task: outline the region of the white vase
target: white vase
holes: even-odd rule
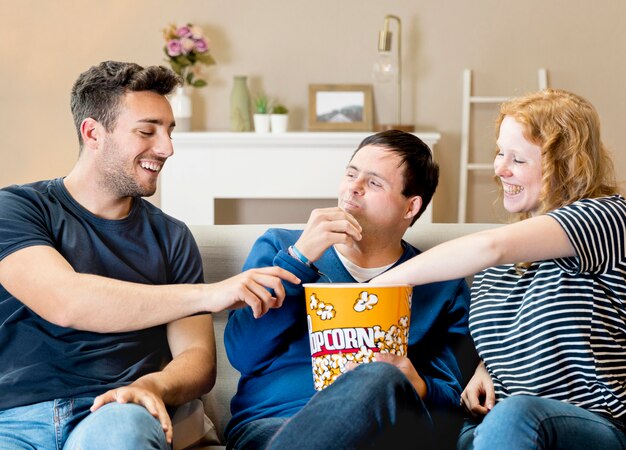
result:
[[[288,114],[270,114],[271,129],[272,133],[283,133],[287,131],[288,125]]]
[[[191,131],[192,104],[191,99],[185,87],[177,87],[174,93],[169,98],[176,124],[175,131]]]
[[[270,114],[262,114],[256,113],[253,115],[254,127],[255,132],[260,133],[270,133]]]

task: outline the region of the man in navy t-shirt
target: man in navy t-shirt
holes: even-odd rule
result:
[[[284,295],[281,279],[296,283],[300,281],[286,270],[275,268],[252,270],[216,284],[203,284],[202,263],[197,245],[187,226],[141,198],[155,193],[158,174],[172,151],[171,134],[176,125],[166,96],[181,81],[170,69],[154,66],[144,68],[136,64],[108,61],[84,71],[72,87],[71,106],[80,145],[78,161],[66,177],[0,189],[0,442],[8,447],[47,449],[66,448],[167,449],[172,440],[171,408],[197,398],[212,388],[215,378],[215,346],[211,314],[203,314],[248,304],[260,317],[270,308],[281,306]]]

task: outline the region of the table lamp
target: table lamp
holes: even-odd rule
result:
[[[397,82],[397,119],[396,123],[379,125],[376,129],[383,130],[396,129],[409,132],[413,132],[416,128],[412,125],[402,124],[401,117],[401,101],[402,97],[401,90],[402,67],[401,54],[401,22],[400,18],[394,15],[386,15],[384,21],[384,29],[379,32],[378,47],[378,59],[374,64],[373,73],[376,80],[382,82],[389,82],[396,76]],[[391,20],[397,21],[397,38],[396,53],[397,57],[395,62],[391,53],[392,43],[392,33],[389,29],[389,24]]]

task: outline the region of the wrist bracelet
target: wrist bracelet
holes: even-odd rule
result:
[[[323,275],[316,266],[303,255],[294,245],[288,247],[288,254],[303,264],[312,269],[320,275],[320,276]]]
[[[311,262],[293,245],[288,248],[290,249],[292,254],[301,262],[306,265],[310,267],[311,266]]]

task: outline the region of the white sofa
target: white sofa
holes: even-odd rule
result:
[[[295,229],[302,229],[304,224],[290,224],[286,225],[222,225],[192,226],[191,228],[202,255],[206,283],[222,280],[240,272],[245,259],[255,240],[269,227],[281,227]],[[229,363],[223,345],[223,333],[227,312],[214,314],[217,349],[217,380],[214,389],[202,398],[205,413],[215,426],[216,435],[222,445],[206,445],[207,441],[202,445],[198,445],[198,431],[180,424],[175,427],[175,448],[191,448],[214,449],[224,448],[223,431],[230,416],[230,400],[236,389],[238,378],[238,374]],[[496,224],[422,224],[418,222],[406,232],[405,239],[421,250],[425,250],[439,243],[476,231],[497,226]],[[204,426],[203,433],[211,434],[211,424],[196,422],[193,427]]]

